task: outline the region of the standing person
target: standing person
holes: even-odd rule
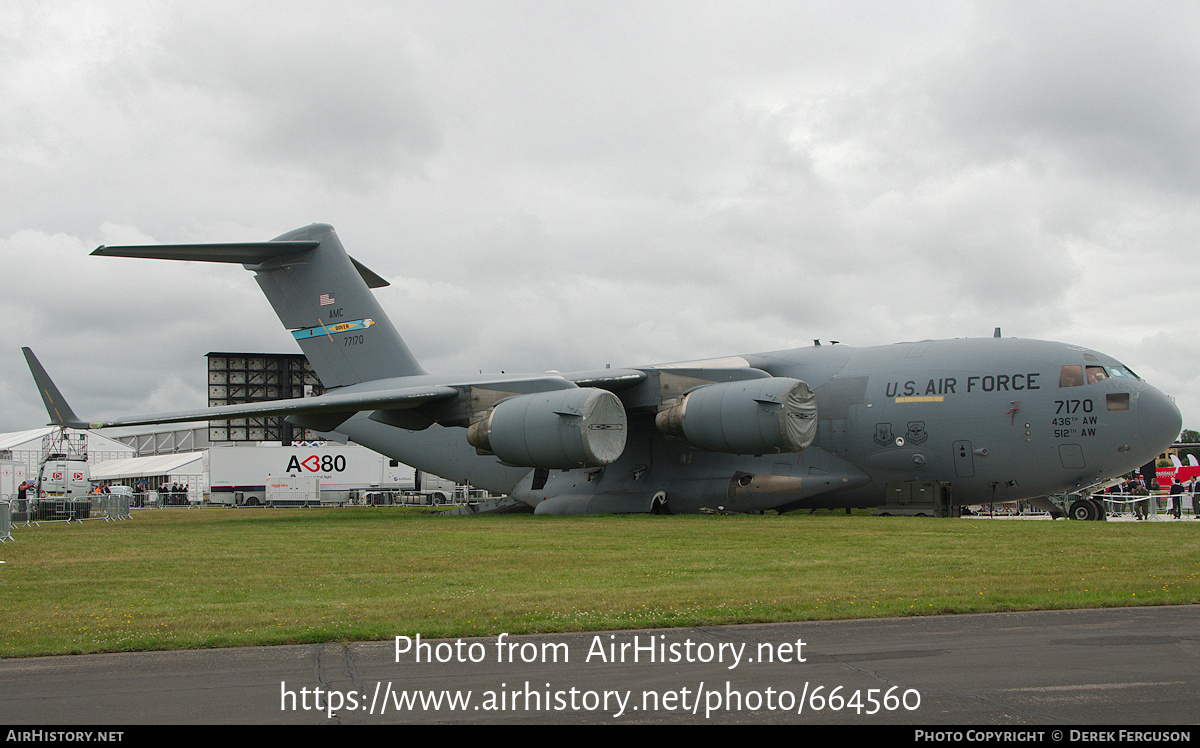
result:
[[[1135,475],[1143,484],[1149,496],[1155,497],[1159,490],[1159,485],[1157,471],[1155,461],[1150,461],[1139,469]]]
[[[1194,477],[1192,481],[1190,489],[1193,514],[1193,519],[1200,519],[1200,477]]]
[[[1136,520],[1146,520],[1148,509],[1148,491],[1143,483],[1132,478],[1129,483],[1131,487],[1129,492],[1135,496],[1133,502],[1134,514]]]
[[[1170,491],[1171,499],[1172,503],[1170,513],[1176,519],[1181,519],[1181,508],[1182,496],[1185,489],[1176,476],[1173,481]]]

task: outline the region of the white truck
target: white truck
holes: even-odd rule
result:
[[[37,500],[29,505],[35,519],[87,519],[90,513],[90,496],[91,487],[89,466],[85,460],[75,459],[75,455],[52,455],[40,465],[37,486]]]
[[[431,505],[448,503],[464,497],[464,492],[451,480],[418,470],[414,474],[414,486],[411,493],[413,497],[418,499],[419,503],[427,503]]]
[[[359,503],[369,493],[399,494],[413,489],[413,469],[361,446],[333,444],[329,445],[295,445],[223,446],[210,448],[207,457],[207,471],[209,478],[208,503],[235,506],[263,506],[268,504],[268,483],[289,478],[316,479],[316,488],[308,489],[318,496],[321,504]]]

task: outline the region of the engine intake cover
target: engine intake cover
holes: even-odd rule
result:
[[[805,382],[792,378],[774,377],[769,378],[713,384],[692,390],[673,406],[658,413],[655,421],[657,429],[664,434],[684,439],[694,446],[710,451],[737,454],[760,454],[801,451],[815,439],[817,423],[815,396]]]
[[[626,412],[619,398],[610,391],[593,388],[570,388],[517,396],[501,401],[491,408],[485,417],[468,428],[467,441],[482,453],[492,453],[510,465],[549,469],[567,469],[604,466],[614,462],[624,450],[628,433]]]

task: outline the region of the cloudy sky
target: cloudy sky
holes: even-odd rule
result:
[[[857,345],[993,334],[1065,341],[1104,350],[1177,398],[1187,428],[1200,428],[1200,346],[1195,315],[1200,284],[1200,5],[1189,2],[740,2],[667,1],[205,2],[4,0],[0,12],[0,313],[8,321],[0,350],[0,432],[38,427],[47,420],[19,349],[32,346],[81,416],[99,417],[205,405],[204,354],[213,350],[291,352],[298,349],[241,267],[88,257],[97,244],[263,240],[312,222],[332,222],[351,254],[393,285],[376,293],[418,358],[429,371],[536,371],[641,364],[810,345],[814,337]]]

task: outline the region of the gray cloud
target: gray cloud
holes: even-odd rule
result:
[[[247,272],[235,267],[88,258],[99,242],[262,240],[313,221],[332,222],[355,258],[394,282],[379,297],[429,370],[563,369],[654,362],[781,348],[832,338],[863,346],[914,338],[1004,334],[1067,340],[1109,352],[1179,397],[1187,426],[1200,415],[1193,332],[1183,315],[1198,280],[1187,250],[1200,236],[1197,190],[1196,12],[1188,5],[948,3],[944,4],[656,2],[624,5],[566,2],[199,4],[79,1],[61,4],[10,2],[0,13],[0,259],[8,274],[0,312],[19,322],[20,337],[0,349],[0,431],[32,427],[45,420],[17,348],[32,343],[80,411],[101,416],[203,402],[202,355],[209,350],[295,350]]]

